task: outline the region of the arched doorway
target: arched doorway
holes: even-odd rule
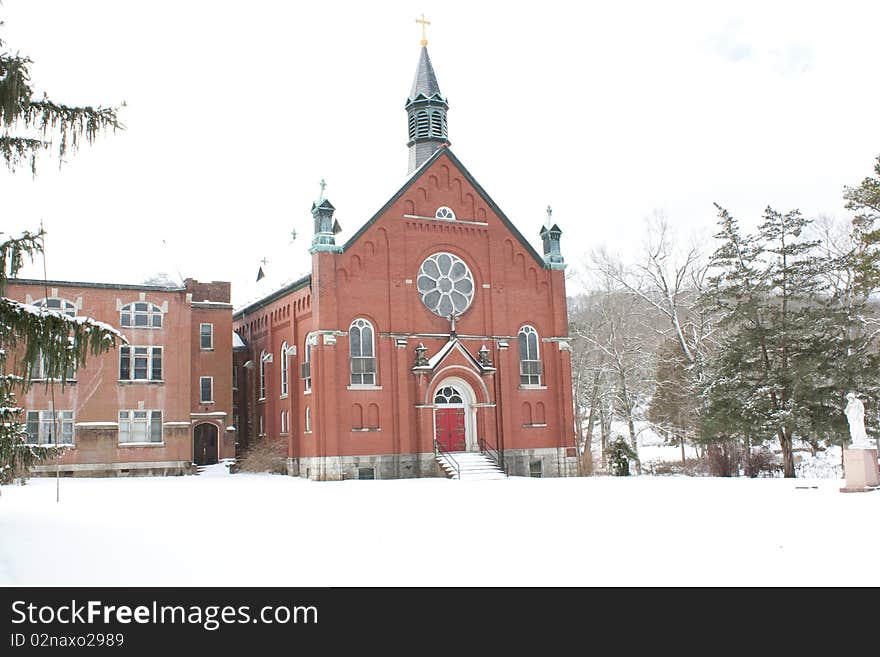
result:
[[[216,426],[212,424],[204,423],[196,426],[194,432],[193,462],[199,465],[210,465],[218,463],[218,430]]]
[[[476,427],[476,400],[473,392],[469,385],[457,377],[444,380],[438,386],[433,396],[434,408],[435,439],[442,449],[449,452],[477,450]]]

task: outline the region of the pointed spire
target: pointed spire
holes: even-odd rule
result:
[[[429,98],[435,95],[442,97],[437,79],[426,46],[422,46],[416,73],[413,82],[409,96],[409,100],[413,101],[417,99],[419,95]]]
[[[409,174],[425,162],[441,147],[449,144],[447,122],[448,103],[441,91],[426,46],[427,42],[423,35],[422,47],[415,76],[405,107],[408,115]],[[416,22],[424,22],[424,18]]]

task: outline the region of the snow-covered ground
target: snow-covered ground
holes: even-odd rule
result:
[[[201,476],[103,479],[61,479],[61,503],[55,501],[55,480],[34,478],[24,486],[4,486],[0,498],[0,585],[289,585],[293,586],[568,585],[815,585],[878,586],[880,578],[871,555],[880,538],[880,492],[843,494],[840,479],[768,479],[656,476],[461,481],[441,479],[315,482],[279,475],[239,473],[229,476],[221,464]]]

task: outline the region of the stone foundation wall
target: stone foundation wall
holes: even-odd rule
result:
[[[110,477],[133,476],[176,476],[190,474],[194,471],[191,461],[162,461],[161,462],[97,463],[60,464],[57,469],[60,475],[66,477]],[[56,465],[38,465],[31,469],[31,476],[56,476],[56,471]]]
[[[445,475],[436,462],[433,453],[412,454],[356,455],[349,456],[288,458],[287,469],[289,475],[318,480],[333,481],[364,478],[360,468],[372,468],[374,479],[389,479],[431,477],[444,477]],[[511,476],[540,476],[545,477],[578,476],[577,457],[567,456],[566,448],[537,448],[525,450],[505,450],[504,455],[507,472]]]
[[[358,455],[337,457],[311,457],[291,458],[287,460],[288,475],[318,480],[336,481],[346,479],[362,479],[360,468],[372,468],[374,479],[389,479],[435,477],[445,476],[436,462],[433,453],[424,453],[420,454],[408,454]]]
[[[552,477],[577,476],[578,472],[577,456],[568,456],[566,448],[534,448],[536,449],[513,450],[504,450],[505,467],[509,476],[529,476]]]

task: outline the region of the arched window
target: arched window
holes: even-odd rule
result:
[[[440,389],[435,393],[434,403],[443,405],[450,404],[464,404],[463,399],[459,390],[452,386],[446,386]]]
[[[36,301],[31,304],[36,307],[49,309],[54,311],[58,311],[70,317],[75,317],[77,313],[77,308],[76,304],[68,300],[61,298],[54,297],[52,298],[47,298]]]
[[[266,380],[265,371],[267,356],[267,351],[263,350],[260,357],[259,372],[259,400],[265,399],[266,395]]]
[[[446,206],[441,206],[436,210],[435,214],[435,218],[438,219],[454,220],[456,218],[454,213],[452,209]]]
[[[374,331],[372,325],[367,320],[359,318],[353,321],[349,329],[350,359],[351,385],[376,385],[376,361],[374,347]]]
[[[539,343],[537,331],[531,326],[525,325],[520,329],[518,334],[520,369],[520,385],[540,385],[540,379],[542,372],[542,367],[539,355]]]
[[[163,313],[161,308],[154,304],[143,301],[133,302],[123,306],[120,311],[120,326],[124,327],[147,328],[162,328],[163,322]]]
[[[286,341],[281,344],[280,359],[280,395],[283,397],[288,395],[288,358],[287,354],[288,350],[288,344]]]
[[[306,337],[304,345],[304,351],[303,362],[301,366],[301,376],[304,382],[304,392],[311,392],[311,376],[310,361],[311,341],[312,337],[310,333]]]

